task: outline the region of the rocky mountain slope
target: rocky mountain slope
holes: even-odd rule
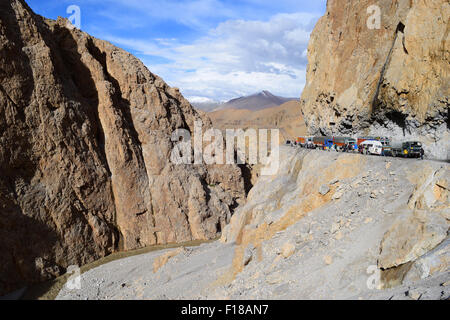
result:
[[[327,12],[318,22],[311,36],[308,52],[309,63],[307,73],[307,82],[302,95],[302,112],[311,134],[365,134],[389,136],[397,140],[408,139],[418,139],[424,143],[426,153],[436,158],[443,159],[450,159],[449,109],[450,59],[449,33],[450,5],[446,0],[421,1],[417,0],[343,1],[329,0],[327,4]],[[376,26],[378,12],[370,7],[376,4],[380,10],[380,26]]]
[[[5,0],[0,2],[0,271],[0,295],[26,284],[58,276],[71,264],[82,265],[120,249],[128,250],[153,244],[215,238],[229,221],[233,209],[245,195],[243,178],[238,166],[175,166],[169,161],[172,148],[171,135],[177,127],[193,131],[195,119],[201,119],[206,127],[211,125],[209,118],[196,112],[176,88],[171,88],[129,53],[71,27],[66,20],[51,21],[34,14],[23,0]]]
[[[309,151],[288,147],[281,147],[280,172],[275,176],[261,177],[250,192],[247,203],[239,207],[224,231],[220,241],[198,247],[155,252],[109,263],[81,274],[81,290],[62,289],[57,299],[306,299],[448,299],[450,295],[450,241],[448,236],[450,216],[450,164],[412,159],[401,159],[317,151]]]
[[[308,132],[302,116],[300,108],[300,103],[297,101],[289,101],[279,106],[255,111],[244,109],[226,109],[208,113],[208,115],[211,119],[214,127],[221,129],[245,129],[249,128],[262,129],[280,129],[280,137],[281,141],[304,135]]]

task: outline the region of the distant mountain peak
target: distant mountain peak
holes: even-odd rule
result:
[[[279,106],[289,101],[296,100],[298,99],[294,98],[290,98],[280,97],[273,94],[267,90],[262,91],[254,94],[233,99],[220,106],[219,110],[220,109],[237,109],[260,110]]]
[[[199,97],[193,96],[188,99],[194,107],[202,110],[208,112],[212,112],[221,110],[226,109],[246,109],[255,111],[279,106],[287,102],[295,100],[299,100],[299,98],[288,98],[277,96],[267,90],[263,90],[261,91],[247,96],[243,96],[226,101],[217,101],[209,98],[203,97]]]

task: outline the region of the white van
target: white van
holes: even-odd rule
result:
[[[379,141],[373,140],[367,140],[363,142],[359,145],[363,146],[363,153],[367,154],[378,155],[382,155],[383,148],[383,144]]]

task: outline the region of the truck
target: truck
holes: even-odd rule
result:
[[[356,150],[357,150],[357,140],[353,138],[349,137],[334,137],[333,139],[333,143],[336,147],[336,149],[344,149],[345,146],[349,151]]]
[[[298,137],[297,139],[297,143],[302,147],[310,148],[312,146],[313,142],[313,137]]]
[[[415,141],[408,141],[404,142],[400,142],[394,143],[392,145],[392,153],[394,157],[398,157],[413,158],[417,158],[421,157],[423,151],[422,144],[421,142]]]
[[[383,146],[387,146],[391,143],[389,138],[387,137],[372,136],[369,136],[365,137],[358,137],[357,142],[357,144],[358,146],[365,141],[379,141],[381,142]]]
[[[382,154],[384,156],[394,156],[393,153],[392,146],[388,145],[383,145],[383,149]]]
[[[360,151],[362,154],[381,155],[382,155],[383,151],[383,146],[381,142],[377,140],[366,140],[360,144]]]
[[[306,143],[306,137],[297,137],[297,143],[301,146],[305,145]]]
[[[323,149],[331,149],[331,148],[333,145],[333,137],[323,136],[319,136],[321,137],[314,137],[313,139],[313,143],[315,147]]]

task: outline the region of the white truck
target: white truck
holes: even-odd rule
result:
[[[375,140],[366,140],[359,145],[362,146],[362,153],[365,154],[378,155],[382,155],[383,150],[383,146],[382,142]]]

